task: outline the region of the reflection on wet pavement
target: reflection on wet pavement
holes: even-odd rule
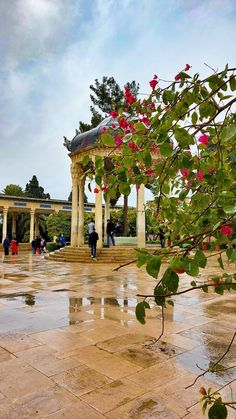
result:
[[[203,368],[216,361],[225,351],[235,329],[235,293],[227,293],[223,296],[216,295],[211,291],[207,294],[197,291],[175,298],[175,306],[165,309],[165,332],[160,341],[153,343],[161,331],[161,313],[158,306],[147,312],[147,323],[142,327],[135,318],[135,309],[137,302],[136,293],[151,294],[156,282],[146,274],[144,269],[139,270],[134,266],[128,266],[117,272],[112,271],[115,265],[88,265],[47,261],[38,255],[34,256],[26,253],[15,257],[2,257],[0,276],[0,418],[48,417],[127,418],[202,418],[199,406],[197,411],[195,404],[198,400],[198,390],[201,385],[215,389],[223,387],[227,398],[232,397],[236,400],[235,389],[225,384],[236,379],[235,369],[229,367],[236,365],[235,342],[222,363],[229,370],[205,375],[192,389],[184,390],[201,371],[196,364]],[[218,269],[216,261],[212,260],[207,274],[216,273]],[[189,286],[192,278],[182,274],[182,287]],[[234,412],[230,410],[228,418],[235,418]],[[198,281],[206,278],[200,275]]]

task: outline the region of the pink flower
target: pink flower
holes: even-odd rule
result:
[[[102,130],[101,130],[103,134],[107,129],[106,127],[102,127]]]
[[[116,147],[120,147],[122,143],[123,137],[124,136],[116,136],[115,139],[115,143]]]
[[[159,149],[157,145],[153,143],[151,146],[151,152],[155,154],[157,154],[159,150]]]
[[[150,125],[150,121],[149,118],[145,117],[143,117],[140,121],[146,125]]]
[[[137,191],[140,189],[140,185],[136,184],[135,186]]]
[[[190,174],[190,170],[186,169],[182,169],[184,170],[180,170],[181,175],[184,177],[186,177]]]
[[[136,152],[139,151],[139,147],[133,142],[129,142],[128,147],[134,151]]]
[[[150,87],[154,90],[158,82],[156,79],[152,79],[154,80],[149,81]]]
[[[116,127],[116,125],[115,124],[111,124],[111,128],[115,129]]]
[[[177,81],[181,80],[181,78],[179,74],[178,73],[175,77],[175,81]]]
[[[199,142],[205,145],[208,145],[208,141],[209,139],[208,135],[204,134],[199,137],[198,142]]]
[[[151,167],[148,167],[146,170],[146,175],[149,176],[153,175],[155,172]]]
[[[201,182],[204,180],[204,175],[202,171],[200,170],[198,170],[197,175],[197,179],[200,183]]]
[[[186,64],[185,69],[185,71],[187,71],[192,67],[188,64]]]
[[[111,117],[112,115],[112,118],[116,119],[118,117],[118,113],[115,111],[111,111],[110,114]]]
[[[120,163],[115,163],[115,168],[118,169],[122,166],[121,165]]]
[[[99,193],[99,189],[95,187],[94,189],[94,193]]]
[[[104,186],[101,188],[104,193],[108,192],[108,190],[107,186]]]
[[[224,235],[231,235],[233,232],[232,228],[226,225],[222,225],[220,230],[223,236]]]
[[[119,121],[119,124],[122,129],[127,129],[128,125],[127,121],[123,118],[122,117]]]

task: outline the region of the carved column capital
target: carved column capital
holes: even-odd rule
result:
[[[7,214],[8,212],[9,207],[8,206],[4,206],[3,209],[3,214]]]
[[[79,179],[79,168],[77,164],[72,164],[71,166],[71,170],[72,184],[76,184],[77,186]]]

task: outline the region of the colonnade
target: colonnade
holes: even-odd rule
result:
[[[35,236],[36,238],[39,234],[39,215],[34,209],[30,209],[30,233],[29,242],[30,244]],[[9,207],[4,205],[3,210],[3,216],[2,237],[2,242],[3,242],[7,235],[7,227],[9,211]],[[11,233],[12,237],[16,237],[16,222],[17,214],[15,211],[11,211],[12,219],[12,229]]]
[[[85,178],[83,172],[83,166],[79,163],[72,163],[71,167],[72,187],[72,206],[71,229],[71,247],[81,247],[84,243],[84,196]],[[99,192],[95,194],[95,225],[99,238],[97,245],[98,249],[103,247],[103,221],[105,229],[107,221],[110,217],[110,200],[108,195],[105,203],[104,216],[103,220],[102,192],[97,184],[96,186]],[[145,208],[145,190],[144,185],[140,185],[140,187],[137,191],[137,246],[140,248],[144,248],[146,244]]]

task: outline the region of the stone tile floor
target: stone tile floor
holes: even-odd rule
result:
[[[89,418],[129,418],[136,419],[163,418],[181,418],[194,419],[203,417],[198,401],[201,385],[221,390],[227,401],[236,399],[236,369],[229,369],[227,373],[209,374],[198,380],[194,387],[184,390],[200,372],[196,364],[205,369],[210,361],[215,361],[225,350],[235,330],[236,308],[235,293],[227,293],[223,296],[218,296],[211,291],[207,294],[197,291],[175,298],[175,307],[166,309],[165,315],[166,319],[165,333],[160,342],[153,346],[149,344],[158,336],[161,330],[160,309],[154,308],[148,313],[146,326],[140,325],[135,319],[136,293],[152,293],[156,281],[134,266],[128,266],[116,272],[112,271],[117,265],[87,265],[72,263],[63,263],[45,260],[42,256],[23,253],[17,256],[0,257],[0,418]],[[236,365],[235,342],[224,361],[225,366]],[[212,259],[206,275],[218,272],[217,261]],[[186,275],[182,275],[182,287],[188,286],[192,279]],[[229,409],[228,419],[236,418],[236,410]],[[207,278],[200,275],[198,281]]]

